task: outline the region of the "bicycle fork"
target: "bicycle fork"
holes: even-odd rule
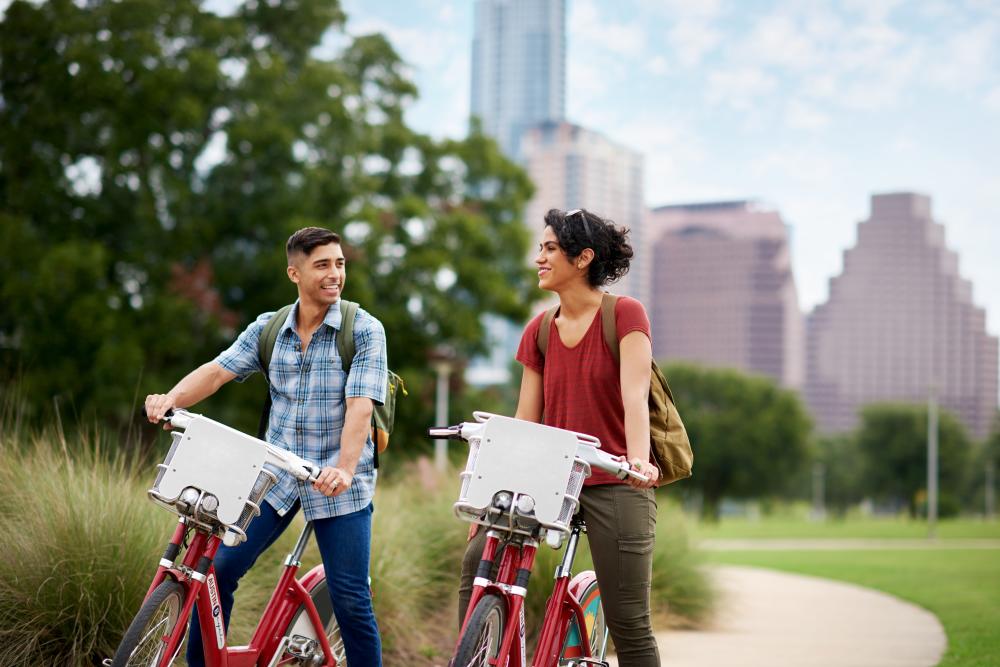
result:
[[[579,525],[573,525],[561,563],[556,569],[554,587],[546,606],[543,625],[534,656],[534,663],[540,665],[555,665],[559,662],[563,641],[572,615],[576,614],[578,626],[585,632],[585,621],[578,608],[565,603],[569,594],[570,576],[578,545],[581,529]],[[586,637],[582,636],[580,641],[585,641]]]

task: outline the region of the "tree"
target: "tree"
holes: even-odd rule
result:
[[[816,439],[816,456],[815,461],[823,465],[825,499],[826,509],[833,515],[842,517],[850,507],[861,501],[864,497],[862,461],[855,438],[851,434],[823,435]]]
[[[462,141],[436,141],[406,126],[403,111],[417,93],[396,53],[382,35],[346,36],[341,8],[329,0],[247,1],[230,16],[215,15],[193,0],[72,3],[62,0],[39,4],[13,1],[0,24],[0,241],[5,249],[0,261],[0,378],[9,388],[14,381],[36,413],[54,396],[81,413],[125,423],[136,395],[169,387],[186,370],[212,357],[249,321],[294,299],[294,288],[284,277],[284,242],[293,230],[310,224],[342,230],[349,262],[346,295],[379,316],[388,331],[391,365],[419,384],[430,348],[445,342],[465,356],[483,350],[483,313],[518,319],[526,317],[533,277],[524,260],[530,238],[519,217],[532,189],[527,177],[478,130]],[[243,409],[216,413],[251,428],[259,401],[226,401]],[[315,53],[325,35],[345,45],[335,56],[320,58]],[[263,388],[233,389],[243,399]]]
[[[719,504],[724,497],[755,498],[784,491],[801,471],[807,459],[810,421],[796,394],[778,387],[772,380],[727,369],[705,369],[690,365],[674,364],[665,369],[679,411],[689,434],[695,456],[693,477],[681,483],[698,489],[702,495],[704,517],[718,518]]]
[[[927,433],[928,423],[926,406],[884,403],[868,405],[862,411],[856,438],[863,461],[865,491],[877,500],[904,503],[911,516],[916,516],[926,498],[927,480]],[[971,451],[971,443],[962,424],[950,413],[941,411],[939,421],[939,482],[942,515],[957,511],[956,498],[964,482]]]

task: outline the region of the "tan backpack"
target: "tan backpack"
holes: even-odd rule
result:
[[[651,453],[660,473],[658,485],[663,485],[692,476],[693,453],[687,433],[673,400],[666,378],[653,359],[651,366],[649,401]],[[620,351],[616,328],[615,307],[618,297],[605,292],[601,305],[601,320],[603,337],[617,364],[620,364]],[[547,311],[541,323],[537,341],[538,347],[543,357],[546,353],[551,322],[557,313],[559,306],[554,306]]]

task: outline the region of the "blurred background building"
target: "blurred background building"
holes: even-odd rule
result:
[[[804,330],[790,258],[788,230],[778,211],[752,201],[732,201],[663,206],[647,212],[647,246],[652,251],[644,279],[649,281],[647,306],[651,317],[655,358],[663,360],[679,360],[767,375],[788,388],[800,388],[803,381]]]
[[[842,274],[830,280],[829,299],[814,310],[807,323],[807,378],[805,396],[822,432],[848,431],[856,426],[858,408],[875,401],[925,402],[933,390],[942,406],[955,413],[976,438],[985,437],[996,410],[998,395],[998,339],[987,333],[985,311],[973,304],[971,284],[960,276],[957,255],[946,247],[944,227],[932,219],[930,197],[911,193],[873,195],[869,219],[858,224],[857,244],[844,253]]]
[[[522,163],[521,138],[527,129],[540,123],[560,123],[565,117],[566,8],[564,0],[476,0],[474,11],[474,30],[472,42],[470,104],[471,117],[481,122],[484,133],[494,138],[507,156]],[[509,369],[520,338],[523,323],[511,323],[501,318],[489,317],[484,322],[487,332],[489,353],[470,362],[465,377],[471,383],[481,385],[506,383],[511,375]],[[529,218],[525,218],[528,228],[537,231]]]
[[[562,120],[565,114],[565,0],[477,0],[475,4],[471,67],[471,114],[481,120],[485,133],[495,138],[508,157],[519,159],[521,138],[527,127],[541,122]]]

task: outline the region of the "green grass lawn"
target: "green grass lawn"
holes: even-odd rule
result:
[[[1000,664],[1000,550],[892,550],[870,551],[768,551],[716,552],[709,554],[710,561],[715,563],[763,567],[845,581],[884,591],[915,603],[933,612],[943,624],[948,638],[948,648],[940,667],[995,667]]]
[[[706,539],[800,538],[804,539],[869,538],[875,539],[892,538],[925,538],[928,534],[927,522],[896,517],[886,518],[852,517],[815,522],[792,516],[776,516],[757,519],[735,518],[724,518],[715,524],[707,522],[693,523],[691,531],[697,538]],[[972,519],[949,519],[938,522],[936,534],[939,539],[1000,539],[1000,521],[988,521]]]

